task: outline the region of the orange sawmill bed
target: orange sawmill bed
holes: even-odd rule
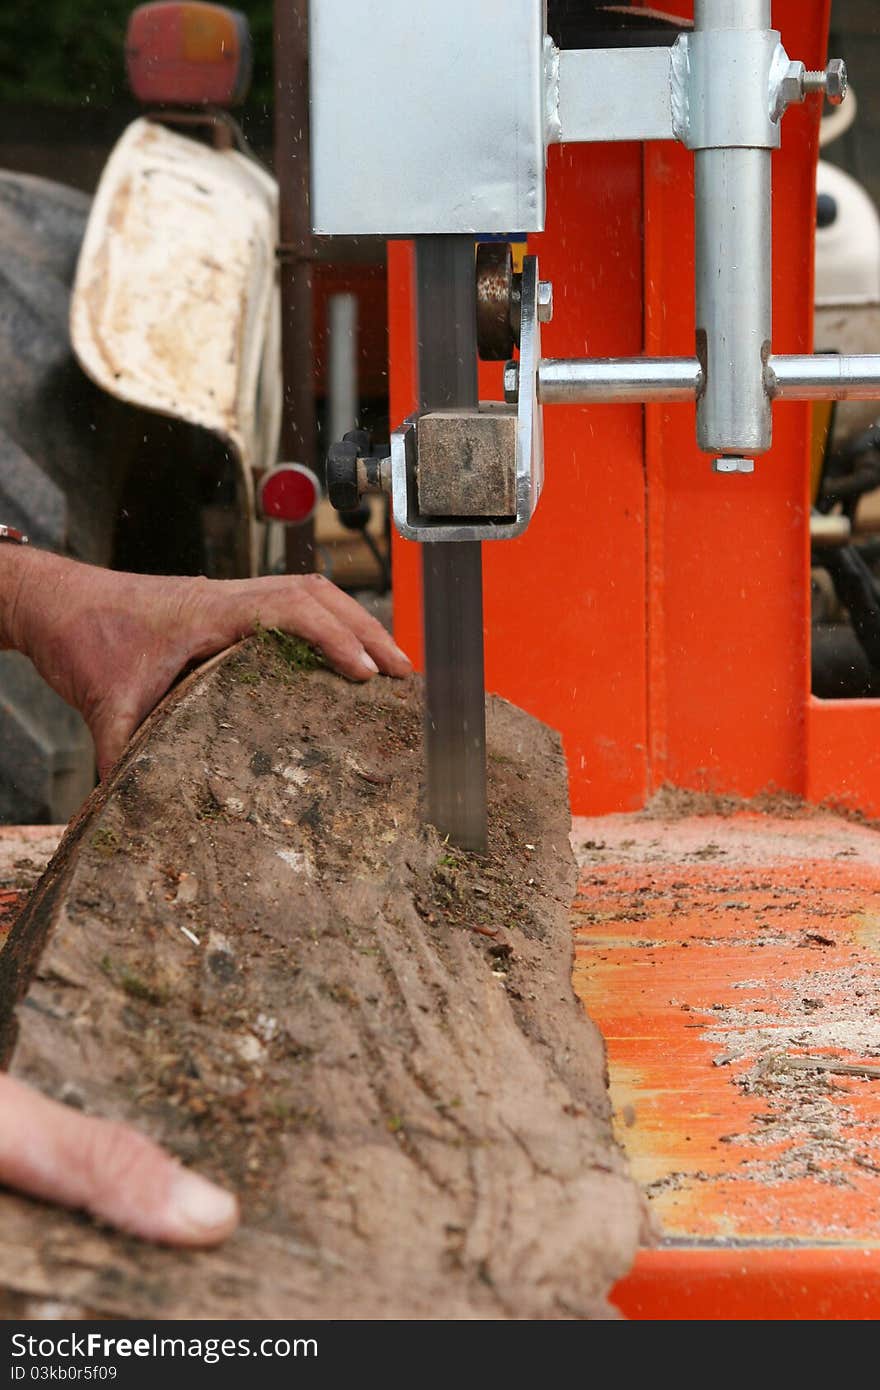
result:
[[[574,840],[581,877],[575,906],[576,988],[606,1037],[616,1131],[649,1201],[658,1243],[642,1252],[632,1273],[615,1289],[615,1303],[627,1316],[645,1319],[872,1319],[880,1315],[880,832],[850,820],[801,809],[766,814],[688,815],[680,800],[674,812],[575,821]]]

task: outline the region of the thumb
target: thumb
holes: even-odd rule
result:
[[[185,1246],[206,1246],[219,1243],[235,1229],[239,1218],[237,1198],[180,1165],[152,1141],[123,1125],[87,1116],[51,1100],[5,1076],[0,1076],[0,1184],[67,1207],[84,1209],[98,1219],[131,1234],[162,1243]]]

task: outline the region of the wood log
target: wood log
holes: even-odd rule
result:
[[[0,1055],[13,1075],[85,1111],[133,1123],[195,1167],[241,1193],[242,1229],[219,1250],[185,1253],[139,1243],[74,1214],[8,1193],[0,1193],[0,1284],[8,1317],[48,1301],[104,1318],[583,1318],[615,1316],[607,1292],[634,1257],[644,1210],[611,1134],[603,1043],[572,992],[570,906],[575,884],[563,757],[557,735],[497,698],[488,707],[490,851],[485,859],[455,851],[420,821],[422,696],[417,680],[356,686],[312,665],[292,640],[261,633],[181,685],[155,713],[70,829],[0,954]]]

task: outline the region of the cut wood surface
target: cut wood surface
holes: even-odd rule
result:
[[[570,906],[575,884],[563,757],[557,736],[517,709],[493,699],[488,708],[490,851],[485,859],[456,852],[420,822],[422,697],[418,683],[377,679],[362,687],[305,667],[295,645],[263,633],[191,678],[165,701],[70,829],[0,955],[0,1052],[13,1075],[74,1106],[136,1125],[201,1171],[240,1192],[242,1229],[219,1250],[184,1253],[147,1245],[98,1227],[84,1216],[0,1192],[0,1304],[8,1316],[60,1305],[92,1315],[158,1318],[607,1317],[609,1287],[630,1267],[644,1213],[611,1134],[603,1043],[572,992]]]

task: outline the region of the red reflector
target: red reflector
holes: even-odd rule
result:
[[[293,463],[280,465],[265,475],[259,486],[259,506],[264,519],[293,524],[301,524],[309,520],[314,513],[321,495],[320,483],[316,475],[303,465]]]
[[[250,31],[244,14],[197,0],[162,0],[137,7],[130,16],[125,43],[126,67],[129,84],[136,98],[143,103],[167,105],[207,105],[232,106],[243,100],[249,86],[252,62]]]

